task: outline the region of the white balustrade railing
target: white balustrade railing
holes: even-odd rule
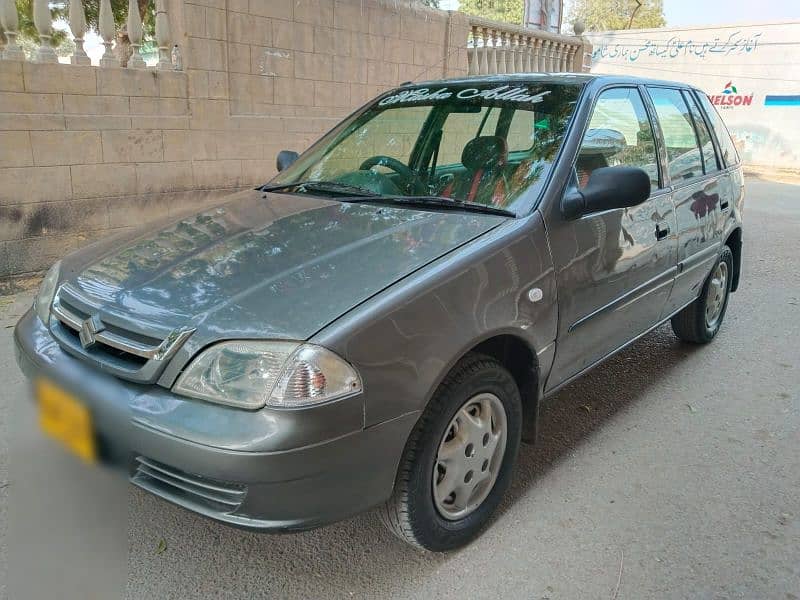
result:
[[[523,72],[580,72],[584,70],[585,42],[579,37],[555,34],[545,31],[506,24],[470,16],[469,20],[470,28],[467,45],[468,71],[470,75],[501,74]]]
[[[34,62],[47,63],[57,63],[58,59],[53,44],[53,21],[50,9],[50,0],[33,0],[33,20],[40,42],[33,58]],[[0,0],[0,26],[6,38],[6,46],[0,52],[0,60],[15,61],[26,61],[26,55],[18,43],[19,29],[19,18],[15,0]],[[117,32],[110,0],[100,0],[99,7],[98,32],[103,40],[104,52],[99,62],[101,67],[121,67],[120,58],[114,54],[113,49]],[[91,61],[84,48],[84,38],[87,31],[87,23],[83,0],[69,0],[68,23],[74,38],[75,48],[69,63],[76,65],[90,65]],[[143,28],[137,0],[129,0],[126,28],[132,51],[127,63],[128,68],[142,69],[147,67],[140,53],[143,36]],[[169,70],[177,67],[173,66],[170,53],[171,39],[165,0],[156,0],[156,39],[158,46],[158,70]]]

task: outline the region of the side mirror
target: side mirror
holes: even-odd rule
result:
[[[296,161],[299,156],[298,152],[287,150],[282,150],[277,154],[276,164],[278,172],[283,171]]]
[[[588,183],[583,190],[569,189],[562,200],[561,209],[565,218],[572,219],[588,214],[612,209],[636,206],[648,199],[651,192],[651,184],[650,177],[643,169],[632,167],[619,166],[598,168],[591,173]]]

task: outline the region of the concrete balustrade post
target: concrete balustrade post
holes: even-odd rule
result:
[[[477,25],[472,25],[470,29],[471,32],[472,46],[468,51],[468,75],[477,75],[479,72],[479,53],[478,46],[479,34]]]
[[[87,27],[84,8],[82,0],[70,0],[69,7],[69,21],[70,29],[74,37],[75,50],[70,60],[71,64],[78,65],[90,65],[91,61],[84,49],[84,38]]]
[[[498,72],[504,74],[510,72],[508,61],[509,54],[508,35],[506,31],[500,31],[499,36],[500,41],[498,63]]]
[[[567,70],[571,72],[576,72],[575,65],[575,58],[578,50],[578,46],[570,46],[570,48],[567,60]]]
[[[542,41],[537,38],[528,39],[531,47],[530,53],[528,58],[527,71],[530,72],[539,72],[539,59]]]
[[[489,33],[487,27],[482,27],[482,44],[483,48],[481,56],[480,74],[489,74]]]
[[[561,50],[562,44],[559,42],[555,42],[552,47],[551,60],[551,66],[550,70],[553,72],[560,72],[560,62]]]
[[[489,65],[489,74],[498,74],[498,52],[499,36],[496,30],[490,30],[490,37],[492,44],[490,48]]]
[[[140,53],[142,38],[143,34],[141,18],[139,14],[138,4],[137,0],[129,0],[128,8],[127,31],[131,46],[132,53],[128,60],[128,67],[135,69],[145,69],[146,65]]]
[[[539,72],[548,72],[549,68],[548,62],[550,41],[548,40],[542,40],[539,49]]]
[[[169,21],[165,7],[164,0],[156,0],[155,34],[158,47],[159,60],[157,64],[157,69],[162,70],[169,70],[173,69],[170,53],[170,36]]]
[[[33,7],[33,15],[34,23],[40,39],[40,43],[36,55],[36,62],[43,63],[58,63],[57,56],[52,46],[52,17],[49,6],[49,0],[34,0]]]
[[[100,35],[103,40],[104,52],[100,60],[100,67],[120,67],[120,60],[115,56],[112,49],[116,32],[110,0],[100,0],[99,17],[99,31]]]
[[[22,61],[26,59],[23,51],[18,45],[16,41],[19,24],[15,0],[0,0],[0,22],[6,38],[6,46],[1,56],[4,60],[11,60]]]

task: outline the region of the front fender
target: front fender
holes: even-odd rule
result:
[[[527,218],[512,220],[440,259],[369,300],[321,331],[312,340],[336,351],[355,366],[363,378],[365,398],[365,422],[368,427],[404,414],[422,411],[439,384],[457,361],[473,347],[497,334],[512,335],[522,340],[535,352],[552,347],[556,331],[557,311],[555,276],[541,217],[536,212]],[[532,302],[528,294],[533,287],[541,290],[541,299]]]

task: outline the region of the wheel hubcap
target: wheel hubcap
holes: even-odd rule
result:
[[[459,410],[450,422],[441,441],[433,471],[433,494],[436,507],[440,515],[449,520],[461,519],[478,508],[490,493],[502,464],[506,445],[507,420],[505,410],[499,398],[493,394],[481,393],[469,399]]]
[[[722,261],[717,266],[714,271],[708,288],[706,302],[706,324],[708,328],[712,328],[716,326],[721,315],[724,306],[728,288],[727,284],[728,278],[728,267],[726,262]]]

